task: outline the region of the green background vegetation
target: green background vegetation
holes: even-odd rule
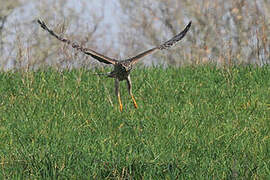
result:
[[[135,95],[139,108],[135,110],[126,89],[126,83],[121,83],[121,93],[124,109],[120,114],[114,91],[114,80],[93,75],[94,71],[82,69],[60,72],[52,69],[42,70],[35,72],[0,72],[0,164],[0,178],[33,178],[61,178],[70,178],[79,179],[92,177],[97,178],[153,178],[214,179],[248,178],[257,179],[266,179],[270,177],[270,81],[270,66],[265,66],[260,68],[250,66],[219,68],[209,65],[195,67],[191,66],[179,68],[136,68],[132,74]]]

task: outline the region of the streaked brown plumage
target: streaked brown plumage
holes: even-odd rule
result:
[[[125,80],[127,81],[128,89],[130,95],[131,95],[134,105],[135,109],[136,108],[138,107],[132,92],[132,86],[131,82],[130,73],[133,67],[140,59],[149,54],[154,52],[156,50],[161,50],[170,48],[172,46],[183,38],[186,34],[190,28],[191,24],[191,20],[189,23],[182,32],[181,32],[169,40],[162,44],[153,48],[143,52],[131,58],[124,60],[117,60],[103,55],[91,49],[83,47],[77,43],[71,41],[56,34],[55,32],[48,28],[44,21],[40,20],[36,21],[39,23],[42,28],[48,32],[53,36],[59,40],[70,45],[74,48],[86,54],[91,56],[97,60],[103,63],[107,64],[111,64],[114,66],[114,70],[106,75],[109,77],[115,78],[115,91],[118,98],[119,103],[120,107],[120,111],[122,111],[123,106],[120,98],[120,94],[119,85],[120,81]]]

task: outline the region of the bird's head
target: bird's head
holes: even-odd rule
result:
[[[120,66],[121,69],[127,72],[130,72],[132,68],[132,65],[129,63],[121,63]]]

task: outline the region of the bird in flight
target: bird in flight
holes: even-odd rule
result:
[[[122,113],[123,107],[120,96],[120,91],[119,89],[120,85],[120,81],[121,81],[125,80],[127,83],[128,91],[133,101],[134,107],[138,109],[138,106],[133,95],[132,90],[132,85],[130,75],[130,73],[136,63],[145,56],[157,50],[161,50],[170,48],[172,46],[183,38],[186,34],[190,28],[192,22],[190,21],[183,31],[176,35],[174,37],[167,41],[155,47],[145,51],[133,57],[123,60],[119,60],[108,57],[97,52],[91,49],[83,47],[77,43],[63,37],[57,34],[52,30],[48,28],[44,21],[41,20],[41,19],[37,20],[37,21],[43,29],[47,31],[48,33],[56,38],[61,41],[68,44],[69,45],[73,48],[84,53],[85,54],[89,55],[100,62],[107,64],[112,64],[114,67],[113,71],[107,74],[106,73],[107,77],[110,77],[115,79],[115,92],[118,99],[120,110]]]

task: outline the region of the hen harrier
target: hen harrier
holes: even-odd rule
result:
[[[43,29],[47,31],[53,36],[59,40],[70,45],[77,50],[78,50],[86,54],[91,56],[100,62],[107,64],[111,64],[114,66],[114,70],[106,75],[107,75],[107,77],[115,78],[115,91],[116,95],[118,98],[119,105],[120,107],[120,111],[122,111],[123,107],[120,96],[119,85],[120,81],[126,80],[127,82],[128,90],[134,104],[134,107],[137,108],[138,106],[133,95],[132,90],[132,86],[131,82],[130,73],[133,67],[140,59],[149,54],[154,52],[156,50],[161,50],[170,48],[172,46],[183,38],[191,27],[191,20],[189,23],[182,32],[181,32],[169,40],[162,44],[153,48],[143,52],[131,58],[124,60],[117,60],[103,55],[91,49],[83,47],[77,43],[75,42],[70,41],[70,40],[60,36],[50,29],[47,26],[44,21],[40,20],[37,21]]]

